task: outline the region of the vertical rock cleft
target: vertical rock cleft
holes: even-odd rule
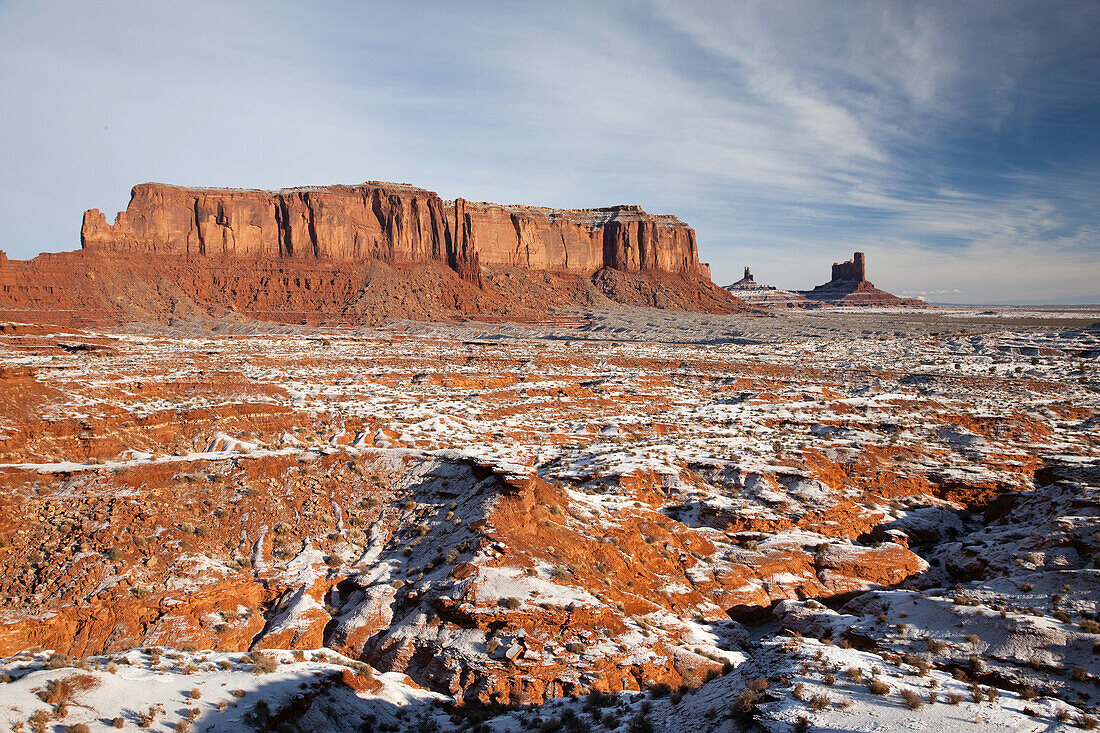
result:
[[[693,230],[675,217],[649,215],[636,206],[568,210],[469,202],[461,198],[448,203],[432,192],[405,184],[370,182],[361,185],[296,188],[273,191],[181,187],[152,183],[134,186],[128,207],[110,225],[97,209],[85,212],[81,233],[82,248],[92,251],[257,259],[291,258],[351,262],[378,260],[393,263],[444,262],[468,282],[482,286],[481,265],[495,265],[589,276],[605,267],[626,272],[657,271],[703,277],[710,273],[698,260]]]

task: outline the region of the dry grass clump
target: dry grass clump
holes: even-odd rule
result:
[[[831,703],[831,699],[827,695],[821,694],[815,694],[809,699],[808,703],[810,708],[815,711],[822,711],[828,708]]]
[[[910,709],[915,710],[921,709],[925,703],[918,693],[910,689],[903,689],[900,694],[906,704]]]
[[[873,694],[881,696],[887,695],[891,691],[891,687],[877,677],[873,677],[868,683],[868,688]]]
[[[48,670],[53,670],[71,666],[73,661],[68,655],[57,653],[55,653],[50,655],[46,663],[45,668]]]
[[[933,654],[943,654],[947,649],[947,643],[941,638],[933,638],[929,636],[924,639],[924,646]]]
[[[278,666],[278,660],[272,656],[259,651],[250,654],[250,660],[252,664],[252,674],[267,674],[273,672]]]
[[[35,733],[46,733],[49,720],[49,715],[43,708],[35,711],[29,718],[29,722],[31,726],[31,730]]]
[[[147,712],[138,712],[137,715],[139,728],[150,728],[154,722],[158,713],[158,709],[154,706],[150,706]]]
[[[849,667],[844,672],[847,677],[853,681],[857,683],[861,681],[863,676],[863,670],[857,667]]]
[[[769,685],[767,678],[759,678],[751,682],[748,687],[741,691],[735,699],[732,705],[734,712],[742,715],[750,713],[754,710],[756,704],[760,699],[763,693]]]

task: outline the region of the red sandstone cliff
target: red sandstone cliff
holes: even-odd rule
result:
[[[699,262],[694,231],[674,216],[654,216],[635,206],[567,210],[442,200],[436,193],[403,184],[369,182],[360,185],[286,189],[275,192],[235,189],[185,188],[153,183],[135,185],[126,211],[120,212],[112,226],[96,208],[85,212],[80,241],[85,249],[115,252],[269,259],[282,258],[344,262],[379,260],[390,263],[443,261],[470,281],[479,282],[478,265],[503,265],[517,268],[590,275],[605,267],[627,272],[652,271],[710,276]]]
[[[96,208],[84,213],[80,251],[41,255],[29,261],[0,261],[0,316],[7,319],[81,324],[239,317],[282,322],[324,324],[376,322],[391,318],[438,320],[461,318],[539,320],[551,313],[625,304],[730,314],[750,309],[710,281],[708,266],[699,263],[693,230],[675,217],[649,215],[636,206],[567,210],[443,200],[435,193],[403,184],[367,183],[356,186],[287,189],[276,192],[236,189],[192,189],[152,183],[135,186],[128,206],[110,225]]]

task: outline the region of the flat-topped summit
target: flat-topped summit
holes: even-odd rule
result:
[[[673,215],[650,215],[637,205],[568,209],[443,199],[434,192],[405,183],[370,181],[359,184],[285,188],[274,191],[145,183],[132,187],[129,205],[110,222],[97,208],[83,213],[80,251],[41,255],[30,261],[0,261],[0,310],[15,320],[79,323],[245,318],[307,324],[361,324],[393,319],[446,320],[471,318],[539,321],[554,313],[625,304],[726,314],[753,310],[711,282],[708,266],[699,262],[694,230]]]
[[[709,276],[709,270],[699,262],[694,230],[672,215],[648,215],[641,207],[626,205],[586,209],[563,209],[442,199],[437,193],[408,184],[372,181],[354,185],[312,186],[276,190],[184,187],[150,182],[134,186],[128,207],[110,224],[97,208],[85,212],[81,235],[83,248],[119,252],[248,258],[298,258],[353,262],[375,259],[393,263],[439,261],[476,280],[478,265],[501,265],[535,270],[590,275],[604,267],[631,272],[651,270]]]

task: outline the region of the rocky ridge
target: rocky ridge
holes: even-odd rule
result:
[[[275,192],[143,184],[134,187],[128,207],[110,224],[99,210],[85,211],[79,252],[44,254],[28,261],[10,261],[0,252],[0,311],[13,320],[91,325],[143,322],[222,322],[245,319],[317,325],[376,323],[392,318],[538,321],[583,308],[628,304],[716,313],[746,313],[754,310],[710,282],[708,266],[699,262],[694,231],[675,217],[650,215],[637,206],[566,210],[442,200],[437,194],[405,184],[367,183],[359,185],[287,189]]]

